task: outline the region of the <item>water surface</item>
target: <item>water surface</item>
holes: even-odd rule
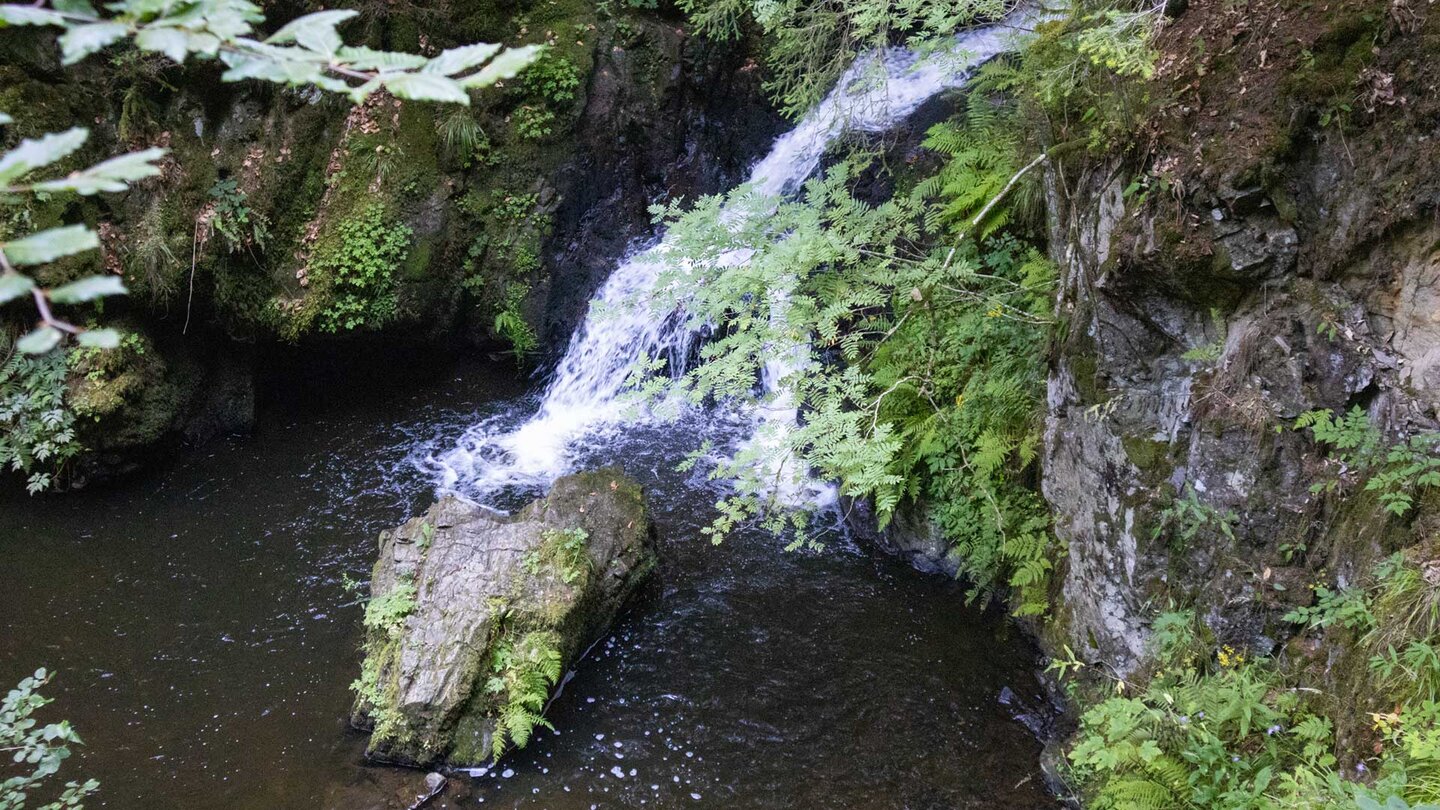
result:
[[[93,808],[401,808],[419,788],[420,773],[362,765],[363,737],[347,730],[348,684],[357,672],[360,604],[343,582],[367,578],[378,532],[428,505],[433,484],[411,462],[454,441],[480,414],[527,413],[533,406],[507,366],[471,365],[421,379],[388,377],[351,387],[301,386],[264,411],[255,435],[183,452],[117,485],[55,497],[5,497],[0,506],[0,681],[11,684],[38,665],[59,671],[46,717],[69,717],[88,743],[61,773],[102,780]],[[768,535],[741,532],[717,548],[699,533],[717,493],[672,469],[696,437],[692,430],[630,429],[604,452],[651,488],[663,545],[659,574],[581,668],[549,711],[556,728],[485,777],[458,780],[436,807],[1051,808],[1038,772],[1039,745],[1013,714],[1042,705],[1033,652],[1003,620],[965,607],[957,585],[919,574],[835,536],[824,553],[787,553]]]

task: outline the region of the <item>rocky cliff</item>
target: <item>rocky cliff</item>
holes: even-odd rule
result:
[[[1064,277],[1056,312],[1063,326],[1049,376],[1043,484],[1065,550],[1050,637],[1125,675],[1142,661],[1152,617],[1168,605],[1192,605],[1221,643],[1269,655],[1297,631],[1282,615],[1314,600],[1313,587],[1357,582],[1377,559],[1396,550],[1433,545],[1440,520],[1435,487],[1417,487],[1413,508],[1387,511],[1363,474],[1294,424],[1307,411],[1360,409],[1386,448],[1436,429],[1440,410],[1440,183],[1435,125],[1440,108],[1433,55],[1440,46],[1440,15],[1408,5],[1349,2],[1313,9],[1289,3],[1193,4],[1169,22],[1158,44],[1163,54],[1150,92],[1157,101],[1138,146],[1055,161],[1047,176],[1052,254]],[[1307,667],[1337,707],[1351,698],[1355,680],[1339,653],[1297,643],[1287,651],[1289,665]]]

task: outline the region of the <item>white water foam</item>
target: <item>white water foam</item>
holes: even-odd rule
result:
[[[643,358],[664,358],[671,373],[681,373],[697,336],[682,312],[659,318],[646,303],[659,275],[667,247],[663,235],[656,244],[628,258],[613,272],[597,294],[545,391],[536,414],[517,427],[508,427],[499,420],[485,420],[468,429],[453,448],[425,459],[422,466],[434,474],[438,489],[480,501],[505,488],[546,486],[571,470],[576,448],[598,441],[607,430],[622,426],[628,414],[623,398],[630,372]],[[767,155],[753,169],[747,182],[759,195],[792,194],[817,169],[827,148],[845,132],[883,132],[895,127],[941,91],[962,86],[975,67],[1008,48],[1018,23],[1014,14],[1010,19],[956,36],[951,47],[920,55],[899,47],[858,58],[827,97],[792,130],[778,138]],[[752,442],[783,443],[785,430],[797,418],[795,403],[782,393],[753,415]],[[806,355],[803,346],[780,352],[765,368],[761,384],[771,393],[782,378],[799,371]],[[787,493],[786,500],[824,498],[824,487],[802,487]],[[726,264],[742,264],[749,255],[739,252],[726,257]],[[783,316],[784,298],[777,295],[775,317]]]

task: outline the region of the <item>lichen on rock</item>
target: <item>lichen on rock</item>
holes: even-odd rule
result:
[[[509,517],[449,495],[423,514],[382,535],[365,617],[366,637],[352,723],[372,733],[367,755],[383,761],[422,765],[443,761],[458,765],[479,765],[525,743],[536,726],[545,725],[542,712],[565,667],[573,664],[588,644],[607,629],[623,604],[656,563],[654,530],[640,485],[611,468],[560,478],[547,496]]]

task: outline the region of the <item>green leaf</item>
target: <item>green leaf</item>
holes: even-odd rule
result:
[[[350,89],[348,94],[353,104],[358,104],[363,103],[366,98],[371,94],[381,89],[382,85],[380,79],[373,79]]]
[[[500,50],[501,46],[497,44],[479,43],[445,50],[422,68],[427,73],[435,73],[451,76],[474,68],[482,64]]]
[[[375,50],[364,47],[343,47],[336,54],[337,58],[346,65],[357,70],[408,70],[426,66],[428,61],[425,57],[413,54]]]
[[[292,85],[311,84],[323,84],[322,63],[311,59],[307,52],[291,48],[265,46],[260,43],[253,43],[253,52],[244,54],[230,53],[222,54],[222,58],[230,68],[222,76],[222,81],[237,81],[245,79],[254,79]],[[334,89],[332,85],[326,85],[326,89]]]
[[[37,140],[25,139],[14,149],[0,157],[0,184],[6,184],[25,175],[34,170],[51,164],[71,154],[82,146],[88,137],[88,130],[77,127],[60,133],[49,133]]]
[[[92,348],[109,349],[118,348],[120,341],[120,333],[113,329],[91,329],[80,333],[77,337],[79,345]]]
[[[63,335],[58,329],[47,325],[33,331],[18,340],[15,345],[20,352],[27,354],[40,354],[47,353],[58,345]]]
[[[101,22],[72,27],[58,39],[62,50],[63,64],[69,65],[77,62],[124,37],[128,30],[126,25],[113,22]]]
[[[56,11],[68,15],[86,17],[98,17],[98,11],[86,0],[53,0],[52,5]]]
[[[46,263],[62,257],[88,251],[99,247],[98,235],[83,225],[78,224],[45,230],[8,243],[3,245],[3,252],[13,265],[32,265]]]
[[[451,79],[428,73],[409,73],[383,77],[382,82],[386,89],[399,98],[418,101],[453,102],[468,105],[470,100],[468,95],[459,83]]]
[[[511,78],[535,60],[543,50],[543,45],[528,45],[522,47],[509,49],[500,54],[480,71],[461,80],[461,86],[467,89],[473,89],[487,87],[499,81]]]
[[[328,10],[305,15],[287,24],[266,40],[266,44],[282,44],[294,42],[305,48],[327,55],[333,55],[342,45],[342,39],[335,30],[338,24],[358,15],[359,12],[352,10]]]
[[[189,38],[186,33],[176,28],[164,27],[148,27],[141,30],[135,37],[135,45],[145,51],[161,53],[177,63],[183,63],[188,55]]]
[[[27,276],[17,273],[0,274],[0,305],[27,294],[35,287],[34,281]]]
[[[52,290],[47,295],[54,302],[64,304],[80,303],[107,296],[126,294],[126,289],[120,277],[113,275],[102,275],[81,279]]]
[[[155,163],[168,154],[168,150],[161,148],[153,148],[115,157],[60,179],[35,184],[34,189],[44,191],[71,191],[83,195],[92,195],[99,192],[118,192],[126,189],[129,182],[157,175],[161,172]]]
[[[7,114],[0,112],[0,125],[7,125],[13,123],[13,118]]]
[[[0,21],[8,25],[22,26],[27,25],[49,26],[50,25],[62,26],[66,23],[63,15],[46,9],[23,5],[0,5]]]

